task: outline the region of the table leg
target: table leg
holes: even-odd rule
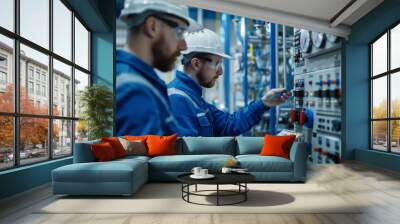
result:
[[[182,199],[184,199],[184,184],[182,183],[181,187]]]
[[[245,184],[245,201],[247,201],[247,191],[248,193],[247,185],[247,181]]]
[[[197,183],[195,186],[195,192],[199,191],[198,190],[197,187]]]
[[[217,206],[219,206],[219,184],[217,184]]]
[[[188,184],[187,192],[188,190],[187,197],[187,201],[190,202],[189,200],[190,190],[190,184]]]

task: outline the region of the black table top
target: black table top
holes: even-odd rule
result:
[[[177,180],[183,183],[190,184],[227,184],[246,183],[251,182],[255,180],[255,178],[253,175],[246,173],[229,173],[225,174],[219,173],[211,173],[216,177],[209,179],[194,179],[189,176],[193,173],[188,173],[186,174],[178,175]]]

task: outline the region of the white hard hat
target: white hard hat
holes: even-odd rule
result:
[[[123,21],[127,21],[128,17],[132,15],[138,15],[150,11],[154,11],[169,14],[176,17],[181,19],[188,23],[190,27],[194,21],[190,19],[187,6],[177,4],[164,0],[125,0],[124,4],[124,8],[122,9],[120,17]]]
[[[214,32],[208,29],[204,28],[202,29],[194,32],[190,32],[186,35],[185,39],[187,46],[187,50],[181,52],[186,55],[194,52],[203,53],[207,53],[217,55],[227,59],[231,58],[232,57],[224,53],[224,49],[219,36]]]

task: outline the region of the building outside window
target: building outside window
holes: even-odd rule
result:
[[[67,3],[61,0],[37,0],[33,1],[18,1],[14,6],[13,1],[7,1],[0,3],[6,7],[17,7],[11,12],[12,20],[18,21],[16,29],[9,30],[6,26],[7,32],[0,29],[0,82],[13,87],[4,91],[0,91],[0,122],[2,126],[0,133],[0,170],[8,169],[61,157],[72,155],[73,142],[87,139],[87,134],[86,126],[78,122],[80,116],[71,107],[63,108],[79,101],[79,92],[82,85],[89,86],[89,82],[82,83],[81,79],[90,80],[90,32]],[[20,84],[19,88],[15,88],[14,77],[14,67],[19,67],[18,79]],[[59,79],[64,81],[64,85],[72,86],[80,84],[78,89],[62,88],[58,86]],[[57,105],[58,94],[63,94],[63,107]],[[49,91],[50,79],[53,79],[53,89]],[[14,91],[20,91],[19,97],[14,99]],[[16,53],[20,61],[12,61]],[[14,111],[14,104],[20,108],[19,112]],[[15,126],[19,133],[13,133]],[[39,133],[33,137],[32,132]],[[50,105],[52,98],[54,104]],[[71,55],[75,55],[74,61]],[[79,73],[78,77],[74,76]]]
[[[400,153],[400,93],[399,89],[400,83],[400,24],[397,25],[389,29],[370,44],[371,65],[370,70],[370,84],[371,88],[370,92],[371,98],[371,112],[370,116],[371,134],[371,149],[376,150],[394,153]]]

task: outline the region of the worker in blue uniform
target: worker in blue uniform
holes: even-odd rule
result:
[[[144,135],[148,134],[167,135],[180,132],[171,113],[170,103],[167,92],[167,87],[164,81],[156,73],[155,69],[165,72],[170,71],[174,68],[175,62],[181,51],[187,48],[183,34],[191,23],[191,21],[188,16],[188,7],[161,0],[125,0],[124,7],[121,12],[120,19],[126,23],[128,31],[128,35],[125,48],[116,51],[116,132],[118,136],[127,135]]]
[[[219,76],[223,74],[222,66],[223,58],[228,59],[231,57],[224,53],[223,47],[217,34],[209,29],[203,29],[196,32],[191,32],[186,35],[187,50],[183,51],[183,71],[178,71],[174,80],[168,86],[168,93],[170,98],[172,111],[173,115],[180,125],[182,130],[181,135],[188,136],[236,136],[244,133],[248,131],[255,125],[259,123],[263,115],[269,108],[280,104],[286,101],[291,93],[283,88],[269,90],[263,97],[252,102],[246,107],[239,111],[231,114],[222,111],[218,109],[213,105],[205,101],[202,96],[202,88],[210,88],[214,86]]]

